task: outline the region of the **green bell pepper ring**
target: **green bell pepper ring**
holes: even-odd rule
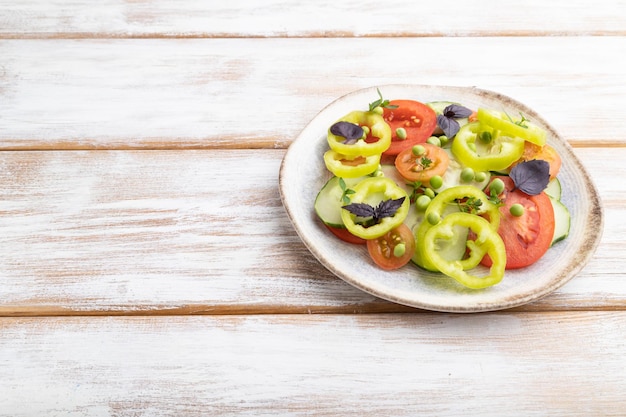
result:
[[[366,239],[375,239],[384,235],[391,230],[403,223],[408,214],[410,205],[409,197],[405,190],[401,188],[391,179],[384,177],[369,177],[359,182],[353,187],[354,193],[350,195],[351,203],[364,203],[374,207],[378,206],[382,202],[388,200],[395,200],[405,197],[401,205],[392,216],[383,217],[376,223],[372,225],[367,224],[369,219],[356,216],[346,209],[342,209],[341,214],[342,221],[349,232],[356,236]]]
[[[436,195],[429,205],[425,212],[425,219],[433,212],[443,218],[446,207],[452,204],[457,205],[461,211],[469,211],[473,214],[488,216],[488,220],[492,228],[497,231],[500,223],[500,212],[498,207],[490,201],[488,196],[484,192],[473,186],[467,185],[461,185],[446,189]],[[473,205],[467,201],[473,199]]]
[[[323,157],[326,167],[330,171],[336,176],[346,178],[355,178],[371,174],[378,169],[381,156],[380,154],[373,155],[365,157],[361,156],[351,157],[340,154],[331,149],[325,152]]]
[[[489,127],[485,127],[481,122],[473,122],[465,125],[458,131],[452,143],[451,150],[455,157],[464,165],[472,168],[477,171],[499,171],[507,168],[521,157],[523,153],[525,140],[523,138],[516,136],[511,137],[502,135],[495,130]],[[486,131],[494,137],[489,143],[485,143],[478,138],[481,133]]]
[[[505,136],[518,137],[535,144],[539,146],[545,145],[547,132],[542,128],[531,122],[522,118],[518,122],[513,121],[507,113],[498,111],[479,108],[477,111],[477,117],[479,122],[489,126],[493,129],[500,132]]]
[[[427,256],[425,246],[421,243],[429,229],[434,226],[428,221],[428,217],[439,219],[443,219],[452,214],[459,212],[470,212],[477,217],[480,216],[486,216],[493,230],[497,232],[500,222],[500,212],[498,207],[490,201],[487,195],[479,189],[469,186],[457,186],[449,188],[436,195],[428,206],[424,214],[424,219],[416,229],[414,234],[416,238],[416,249],[412,261],[416,264],[424,269],[431,271],[438,271],[438,267],[431,262]],[[453,260],[458,260],[463,266],[465,270],[470,269],[478,265],[482,259],[482,256],[478,256],[471,252],[470,257],[466,259],[459,258]],[[471,246],[473,244],[468,240],[467,245]]]
[[[453,278],[464,286],[474,289],[481,289],[497,284],[503,279],[506,265],[506,250],[501,237],[484,218],[467,213],[460,212],[448,215],[439,223],[431,227],[424,236],[423,244],[425,248],[425,253],[431,263],[436,266],[439,271]],[[478,236],[469,248],[477,253],[476,257],[482,258],[487,253],[493,261],[488,274],[484,276],[480,276],[469,273],[461,261],[450,261],[442,257],[437,249],[437,240],[446,239],[450,237],[453,226],[462,226],[470,228]]]
[[[362,126],[367,126],[369,129],[369,133],[366,139],[360,139],[353,143],[350,142],[346,143],[346,138],[333,134],[329,129],[327,133],[327,138],[330,148],[340,154],[351,156],[369,156],[377,154],[381,154],[388,149],[391,144],[391,140],[392,134],[391,129],[380,114],[372,111],[353,111],[340,119],[336,122],[344,121]]]

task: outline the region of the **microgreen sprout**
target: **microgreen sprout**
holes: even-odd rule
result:
[[[355,193],[355,191],[347,187],[347,186],[343,178],[339,178],[339,183],[340,187],[342,190],[341,200],[343,204],[348,205],[346,204],[350,204],[351,200],[349,196],[350,195]]]
[[[467,200],[458,202],[459,207],[462,212],[473,214],[480,212],[483,202],[481,199],[474,197],[469,197]]]
[[[519,111],[520,119],[516,121],[512,119],[510,115],[505,111],[503,111],[506,116],[509,120],[512,123],[524,128],[528,128],[527,122],[529,122],[529,119],[528,119],[520,112]]]
[[[433,162],[432,160],[427,157],[423,156],[420,160],[420,165],[425,169],[429,168]]]
[[[526,119],[524,115],[520,112],[520,120],[514,123],[522,127],[527,128],[528,128],[527,122],[530,120]]]
[[[409,196],[409,201],[413,202],[417,200],[418,196],[423,194],[423,189],[422,184],[419,180],[414,182],[407,182],[406,185],[412,188],[412,192]]]
[[[499,198],[499,194],[497,193],[495,189],[491,189],[490,192],[488,201],[498,207],[502,206],[504,204],[503,201]]]
[[[379,99],[378,99],[371,103],[369,103],[369,111],[373,111],[378,107],[386,108],[391,109],[395,109],[399,106],[389,104],[389,100],[384,99],[379,89],[377,87],[377,94],[378,92]]]

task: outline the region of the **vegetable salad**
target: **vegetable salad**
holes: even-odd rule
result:
[[[552,245],[565,238],[569,231],[569,211],[560,201],[561,187],[557,176],[561,165],[561,159],[555,149],[546,143],[546,131],[521,114],[512,115],[500,110],[485,108],[470,109],[459,103],[444,101],[423,103],[415,100],[386,100],[378,90],[378,98],[362,110],[356,109],[329,126],[327,134],[328,148],[323,156],[325,166],[333,175],[319,192],[315,202],[316,214],[331,233],[347,243],[366,245],[373,263],[388,271],[411,265],[448,276],[469,288],[479,289],[498,284],[504,278],[506,269],[526,268],[542,257]]]

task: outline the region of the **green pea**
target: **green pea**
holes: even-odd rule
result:
[[[441,146],[441,142],[439,138],[435,136],[432,136],[428,138],[426,142],[432,145],[440,147]]]
[[[512,216],[518,217],[522,216],[524,213],[524,207],[522,204],[516,203],[510,207],[510,212]]]
[[[474,152],[476,152],[476,146],[474,142],[468,142],[467,145],[470,150]]]
[[[378,114],[382,115],[384,111],[382,107],[380,106],[376,106],[378,107],[375,107],[372,111]]]
[[[428,214],[427,219],[427,220],[431,225],[435,225],[439,223],[441,219],[439,215],[440,214],[434,213],[436,212],[432,212]]]
[[[421,145],[416,145],[412,147],[412,153],[417,156],[419,156],[423,155],[426,151],[425,147]]]
[[[397,138],[401,140],[405,140],[407,137],[407,133],[405,129],[401,127],[396,129],[396,134]]]
[[[483,143],[488,144],[492,141],[492,136],[490,132],[488,131],[484,131],[479,134],[479,138]]]
[[[427,196],[426,194],[422,195],[417,198],[415,203],[417,210],[421,211],[425,211],[427,207],[428,207],[431,201],[431,197]]]
[[[497,178],[491,183],[490,187],[490,191],[495,193],[497,195],[501,194],[504,190],[505,189],[505,185],[503,181],[499,178]]]
[[[468,167],[467,167],[462,170],[460,175],[461,181],[466,182],[470,182],[474,180],[475,178],[475,172],[472,168]]]
[[[475,175],[475,176],[474,180],[478,182],[482,182],[486,180],[487,178],[487,174],[484,172],[477,172]]]
[[[370,128],[368,126],[364,125],[365,126],[361,126],[361,127],[363,130],[365,136],[369,135],[370,131]]]
[[[430,184],[432,188],[436,189],[440,188],[443,184],[443,180],[441,176],[438,175],[434,175],[430,180]]]
[[[404,243],[399,243],[394,247],[393,254],[396,257],[401,257],[405,254],[406,250],[406,247]]]
[[[442,135],[438,137],[441,145],[442,146],[446,145],[449,141],[449,139],[446,135]]]
[[[432,199],[435,197],[435,191],[430,188],[425,188],[424,190],[424,194]]]

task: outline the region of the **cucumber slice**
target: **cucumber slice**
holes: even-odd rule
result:
[[[550,196],[550,200],[553,206],[555,223],[555,228],[553,238],[551,244],[552,245],[564,239],[568,236],[570,228],[570,224],[571,220],[569,211],[565,205],[560,201],[554,197]]]
[[[417,209],[412,203],[408,214],[404,222],[411,230],[411,231],[415,232],[420,223],[424,220],[424,212]]]
[[[397,170],[394,164],[381,164],[381,170],[385,177],[389,178],[395,181],[398,186],[406,191],[409,196],[413,193],[414,190],[412,186],[408,185],[409,181],[403,178]]]
[[[341,199],[343,191],[340,185],[340,177],[332,176],[318,193],[314,205],[315,212],[322,221],[329,226],[343,228],[344,226],[341,216],[341,211],[344,204]],[[351,188],[366,177],[358,177],[356,178],[344,178],[347,187]]]
[[[562,192],[562,188],[560,182],[557,178],[552,178],[554,179],[550,180],[545,190],[543,191],[549,196],[557,200],[561,199]]]

